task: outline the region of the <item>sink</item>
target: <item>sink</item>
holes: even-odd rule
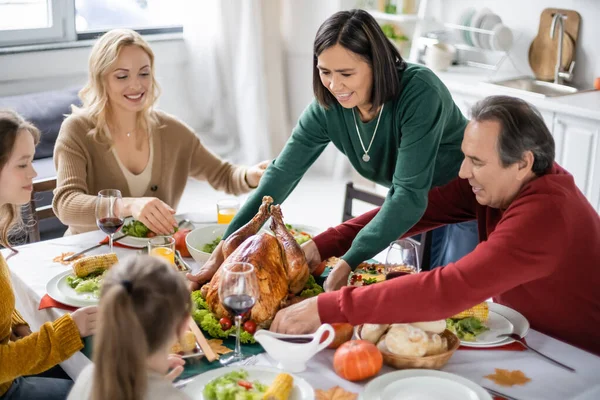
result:
[[[504,89],[514,92],[522,93],[537,97],[555,97],[569,95],[589,90],[581,90],[574,87],[537,80],[532,77],[521,77],[495,82],[488,82],[486,83],[495,86],[500,86]]]

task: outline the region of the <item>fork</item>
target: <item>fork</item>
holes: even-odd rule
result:
[[[553,359],[549,357],[534,349],[524,342],[522,337],[514,333],[509,334],[501,334],[496,337],[509,337],[516,341],[520,343],[521,345],[554,364],[575,373],[575,369],[572,368]]]
[[[238,362],[230,364],[232,366],[250,366],[254,365],[258,363],[258,359],[256,355],[252,355],[254,356],[251,356]]]

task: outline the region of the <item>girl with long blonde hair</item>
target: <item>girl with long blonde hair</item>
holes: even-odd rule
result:
[[[71,314],[66,314],[53,322],[44,323],[38,332],[32,333],[28,324],[15,308],[15,298],[10,279],[10,272],[3,256],[0,252],[0,400],[20,399],[37,400],[65,399],[72,385],[72,380],[32,376],[49,370],[67,359],[83,347],[82,337],[92,334],[95,330],[96,306],[79,309]],[[20,207],[30,202],[33,180],[37,174],[32,165],[36,145],[39,141],[40,135],[39,130],[16,113],[8,110],[0,110],[0,245],[12,249],[9,239],[9,232],[21,225]]]
[[[170,382],[182,371],[181,362],[173,374],[165,376],[170,368],[183,360],[170,357],[170,348],[175,341],[186,329],[191,310],[191,298],[184,279],[179,273],[158,258],[141,256],[128,259],[111,268],[104,279],[101,292],[99,326],[94,342],[93,359],[95,365],[90,365],[80,375],[69,397],[74,400],[115,400],[190,399],[186,395],[174,388]]]
[[[97,229],[94,214],[96,195],[102,189],[118,189],[124,194],[124,213],[142,222],[157,234],[171,234],[176,224],[174,213],[189,177],[208,181],[213,188],[237,195],[247,192],[256,187],[268,163],[264,162],[249,168],[226,162],[204,147],[192,129],[172,115],[155,109],[155,105],[160,92],[156,78],[154,53],[146,41],[137,32],[127,29],[116,29],[106,33],[95,43],[89,61],[89,79],[80,93],[82,107],[73,107],[73,113],[63,123],[56,142],[54,157],[57,173],[57,186],[53,202],[54,211],[61,221],[70,227],[67,232],[72,234]]]

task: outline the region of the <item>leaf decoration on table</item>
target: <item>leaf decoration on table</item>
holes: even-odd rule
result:
[[[503,369],[496,368],[494,374],[488,375],[484,377],[492,381],[501,386],[505,386],[510,387],[517,385],[524,385],[532,380],[521,371],[517,370],[511,371]]]
[[[209,344],[212,349],[217,355],[221,355],[229,353],[234,351],[223,345],[223,340],[219,339],[209,339],[211,340],[207,340]]]
[[[65,261],[64,259],[76,253],[74,252],[64,252],[66,253],[61,253],[61,255],[54,257],[52,261],[56,263],[59,263],[63,265],[69,265],[73,262],[79,259],[84,257],[84,254],[78,256],[69,261]]]
[[[358,398],[358,394],[344,390],[344,389],[338,386],[335,386],[326,391],[321,389],[315,390],[316,400],[355,400]]]

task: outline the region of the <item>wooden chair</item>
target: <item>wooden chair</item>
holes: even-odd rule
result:
[[[385,197],[374,193],[355,188],[352,182],[348,182],[346,188],[343,213],[342,218],[342,223],[355,217],[352,212],[353,205],[353,201],[356,200],[375,205],[376,206],[382,206],[385,200]],[[429,261],[430,258],[429,251],[431,244],[431,232],[427,232],[422,234],[418,235],[418,241],[415,237],[407,239],[414,242],[417,247],[417,254],[421,268],[421,270],[428,270],[430,262]]]
[[[52,208],[52,204],[38,207],[35,202],[40,200],[35,196],[42,193],[52,191],[56,188],[57,184],[56,177],[51,178],[47,178],[34,181],[32,194],[29,206],[29,211],[31,214],[31,221],[27,225],[28,243],[36,242],[40,241],[39,221],[56,217]]]

